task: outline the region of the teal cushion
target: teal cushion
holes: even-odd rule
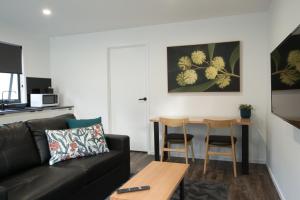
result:
[[[92,126],[98,124],[102,124],[102,122],[101,117],[97,117],[99,118],[91,119],[78,119],[80,120],[74,119],[67,119],[67,123],[69,127],[69,128],[73,129],[74,128],[80,128]]]

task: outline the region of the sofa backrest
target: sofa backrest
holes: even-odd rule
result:
[[[4,177],[35,166],[39,165],[40,161],[37,150],[35,145],[31,134],[29,130],[26,126],[24,122],[15,123],[4,125],[0,127],[0,178]]]
[[[69,119],[73,119],[76,117],[72,114],[64,114],[66,115],[62,115],[55,117],[51,118],[37,119],[27,121],[26,124],[30,130],[33,136],[38,152],[40,159],[40,164],[43,164],[49,161],[50,157],[50,155],[47,138],[45,134],[45,129],[52,130],[57,130],[68,129],[68,126],[66,120]]]

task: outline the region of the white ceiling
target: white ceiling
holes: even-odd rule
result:
[[[264,11],[268,9],[271,0],[0,0],[0,22],[7,23],[22,29],[52,36],[57,35],[61,35],[101,31],[107,30],[168,23],[192,20],[214,17],[234,15],[247,13]],[[42,9],[47,7],[52,10],[52,16],[42,16]]]

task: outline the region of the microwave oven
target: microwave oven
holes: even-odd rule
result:
[[[43,107],[58,106],[59,104],[59,99],[57,94],[31,94],[30,97],[30,106],[33,107]]]

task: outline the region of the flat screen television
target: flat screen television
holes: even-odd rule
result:
[[[272,111],[273,113],[289,123],[300,129],[300,25],[271,53],[271,72],[272,106]]]

